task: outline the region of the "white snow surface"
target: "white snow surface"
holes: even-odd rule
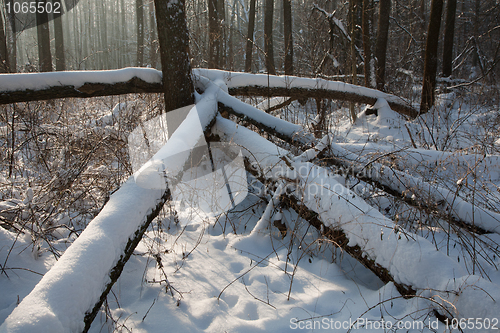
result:
[[[161,83],[161,72],[155,69],[149,68],[135,68],[131,67],[114,70],[105,70],[93,71],[89,70],[81,71],[50,72],[51,73],[30,73],[2,74],[0,77],[0,91],[5,92],[19,90],[40,90],[56,86],[73,86],[77,88],[82,86],[86,83],[106,83],[110,84],[120,82],[126,82],[135,77],[137,77],[148,83]]]

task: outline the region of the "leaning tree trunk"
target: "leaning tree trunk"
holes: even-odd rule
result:
[[[379,16],[375,54],[377,61],[376,79],[377,89],[382,90],[383,92],[385,85],[386,54],[387,47],[389,26],[389,21],[391,9],[391,0],[379,0]]]
[[[45,12],[37,12],[36,15],[37,33],[38,41],[39,63],[39,71],[44,72],[48,72],[52,71],[52,60],[50,46],[50,38],[48,18],[48,14]],[[37,0],[37,5],[46,3],[41,0]]]
[[[56,71],[65,71],[66,69],[64,49],[64,38],[62,20],[62,14],[55,17],[53,22],[54,22],[55,49],[56,67]]]
[[[194,103],[194,89],[191,77],[191,67],[189,57],[189,38],[186,19],[185,4],[185,0],[154,0],[157,23],[157,27],[160,49],[160,53],[163,77],[162,76],[165,104],[165,111],[169,111],[189,105]]]
[[[8,71],[9,65],[7,47],[7,43],[6,34],[4,28],[4,23],[2,14],[0,12],[0,73],[7,73]]]
[[[441,17],[443,5],[443,0],[432,0],[430,18],[428,29],[426,46],[424,67],[424,71],[422,93],[420,109],[420,113],[427,113],[434,104],[435,95],[434,91],[436,86],[437,58],[438,45],[440,25],[441,25]]]
[[[284,36],[285,52],[285,56],[284,65],[285,75],[293,75],[293,48],[292,25],[292,11],[291,0],[283,0],[283,5],[284,27]]]
[[[455,20],[457,0],[448,0],[447,7],[445,27],[444,41],[443,54],[443,76],[447,77],[451,76],[452,72],[453,48],[454,40]]]
[[[255,14],[256,0],[250,0],[250,5],[249,18],[246,49],[245,68],[245,72],[251,72],[252,56],[253,52],[254,34],[255,18]]]
[[[269,74],[276,75],[274,60],[273,43],[273,20],[274,4],[274,0],[265,0],[264,28],[264,49],[266,60],[266,68]]]

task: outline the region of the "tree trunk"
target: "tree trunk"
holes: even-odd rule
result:
[[[16,35],[17,31],[15,23],[16,21],[15,13],[16,12],[12,11],[8,14],[9,25],[8,26],[10,27],[9,34],[10,54],[10,60],[9,62],[10,72],[16,73],[17,71],[17,37]],[[12,0],[10,0],[11,2],[13,4]]]
[[[156,32],[154,4],[152,1],[149,3],[150,19],[150,60],[151,66],[152,68],[156,68],[158,52],[158,42]]]
[[[128,52],[128,45],[127,41],[128,39],[126,26],[127,28],[126,15],[126,11],[125,4],[124,0],[120,0],[121,22],[122,31],[121,34],[120,38],[122,42],[121,53],[121,57],[122,67],[125,67],[127,63],[126,55]]]
[[[356,37],[356,17],[357,7],[356,9],[357,1],[355,0],[350,0],[349,2],[350,38],[350,53],[352,81],[352,85],[357,85],[357,66],[356,51],[356,47],[355,43],[357,38]],[[352,122],[355,123],[357,119],[357,116],[355,108],[355,103],[351,102],[349,105],[349,108]]]
[[[264,49],[266,60],[266,68],[269,74],[276,75],[274,60],[273,43],[273,20],[274,4],[274,0],[265,0],[264,26]]]
[[[447,77],[451,76],[452,72],[453,48],[454,41],[455,19],[456,12],[457,0],[448,0],[447,5],[447,9],[445,27],[444,43],[443,54],[443,76]]]
[[[291,0],[283,0],[283,5],[284,27],[284,34],[285,54],[285,58],[284,65],[285,75],[293,75],[293,47],[292,24],[292,11]]]
[[[432,0],[430,17],[428,29],[425,56],[423,82],[422,95],[420,109],[420,113],[426,113],[433,106],[435,97],[434,91],[436,84],[437,60],[438,42],[440,29],[443,4],[443,0]]]
[[[255,14],[256,0],[250,0],[250,6],[249,17],[246,48],[245,68],[245,72],[251,72],[252,57],[253,51],[254,36],[255,18]]]
[[[38,41],[39,63],[39,71],[44,72],[48,72],[52,71],[52,60],[50,46],[50,38],[48,18],[48,14],[45,12],[42,13],[38,12],[36,13],[37,33]],[[45,4],[45,1],[37,0],[37,7],[38,3]]]
[[[220,49],[221,31],[219,23],[219,16],[218,11],[217,0],[208,0],[209,18],[209,55],[208,68],[219,68],[220,58],[219,60]]]
[[[55,47],[56,67],[56,71],[65,71],[66,69],[64,49],[64,38],[62,20],[62,14],[54,17],[54,25]]]
[[[227,49],[226,40],[226,21],[225,4],[225,0],[218,0],[217,5],[218,24],[219,34],[219,39],[217,53],[217,57],[219,61],[217,68],[225,68],[226,60],[226,47]]]
[[[144,63],[144,17],[143,0],[136,0],[136,19],[137,41],[137,66],[142,67]]]
[[[385,86],[385,77],[386,57],[387,45],[388,41],[389,21],[391,9],[391,0],[380,0],[379,5],[379,16],[375,54],[377,61],[376,79],[377,89],[383,91]]]
[[[189,36],[187,27],[185,7],[185,0],[154,0],[157,23],[157,27],[160,49],[160,55],[162,68],[165,105],[165,111],[169,111],[186,106],[194,103],[194,89],[191,77],[191,68],[189,54]]]
[[[0,11],[0,73],[7,73],[9,68],[9,62],[7,48],[7,43],[6,34],[4,28],[3,14]]]
[[[372,75],[372,50],[371,41],[373,21],[373,0],[363,0],[362,28],[363,38],[364,60],[365,87],[373,87],[371,83]]]

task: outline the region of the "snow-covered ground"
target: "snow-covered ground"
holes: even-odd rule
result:
[[[213,130],[221,138],[241,148],[242,155],[259,163],[278,186],[263,184],[248,172],[239,183],[249,185],[231,210],[216,214],[193,204],[192,188],[178,186],[174,200],[149,227],[91,327],[89,332],[165,332],[290,332],[294,331],[389,332],[433,332],[456,331],[457,321],[448,327],[437,319],[434,310],[461,318],[474,316],[464,331],[476,332],[489,325],[488,331],[498,331],[500,315],[495,317],[500,287],[498,248],[500,237],[499,233],[471,234],[426,211],[421,211],[331,165],[315,168],[307,161],[322,162],[308,153],[297,158],[285,149],[298,152],[285,145],[279,148],[223,119],[218,119]],[[323,146],[331,142],[330,154],[343,152],[342,158],[366,165],[380,165],[379,170],[392,167],[396,175],[409,175],[424,182],[432,196],[446,191],[455,195],[437,204],[454,210],[457,201],[473,202],[472,215],[466,207],[448,215],[481,226],[480,218],[488,217],[489,230],[496,230],[499,201],[500,171],[497,128],[483,125],[496,119],[494,109],[476,106],[458,96],[448,94],[439,96],[437,112],[409,121],[392,110],[382,98],[371,108],[362,109],[356,122],[352,125],[346,109],[333,105],[327,120],[330,135],[321,141]],[[54,323],[61,323],[60,331],[74,327],[71,315],[82,310],[70,307],[96,288],[91,273],[104,271],[71,249],[74,266],[55,265],[55,256],[47,249],[49,243],[63,253],[76,237],[74,233],[64,232],[50,242],[33,242],[30,233],[20,234],[0,226],[0,326],[0,332],[7,332],[18,324],[39,331],[55,332]],[[201,147],[197,135],[210,121],[209,112],[217,99],[292,136],[318,120],[309,103],[304,106],[295,101],[283,111],[273,111],[279,118],[296,120],[302,127],[281,122],[228,97],[225,82],[216,71],[210,75],[214,83],[203,80],[207,93],[196,97],[201,126],[195,131],[184,130],[161,150],[156,160],[170,166],[169,153],[177,149],[177,158],[192,146]],[[294,211],[278,200],[279,185],[291,180],[303,190],[292,192],[327,225],[340,227],[350,239],[349,246],[357,245],[374,260],[388,269],[396,282],[415,286],[417,297],[403,298],[393,282],[384,283],[372,272],[321,235]],[[123,221],[136,218],[126,212],[146,201],[148,189],[128,183],[111,198],[111,209],[104,209],[97,221],[104,221],[113,214]],[[0,202],[1,217],[13,219],[13,212],[28,211],[34,198],[31,190]],[[96,121],[87,124],[111,132],[126,105],[122,103]],[[56,271],[46,275],[42,284],[35,286],[52,266],[72,271],[76,278],[67,277],[59,295],[56,287],[61,275]],[[136,206],[133,199],[122,207],[115,202],[131,186],[138,187]],[[116,233],[131,233],[114,220],[113,237],[103,229],[94,236],[116,238]],[[103,237],[100,262],[117,255]],[[194,190],[206,199],[212,185],[201,181]],[[188,148],[175,143],[181,136],[190,137]],[[30,303],[16,307],[35,287]],[[69,314],[70,318],[50,318],[51,313]],[[48,310],[35,321],[37,307]],[[260,101],[264,108],[282,101]],[[160,146],[151,135],[147,147]],[[276,226],[283,224],[288,228],[284,236]],[[311,192],[318,183],[325,193]],[[20,309],[33,309],[33,314],[28,316]],[[134,179],[148,175],[139,170]],[[90,239],[84,232],[80,243]],[[136,214],[145,214],[146,207]]]

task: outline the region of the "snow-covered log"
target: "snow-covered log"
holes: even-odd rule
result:
[[[348,170],[359,178],[369,182],[389,193],[397,196],[414,206],[422,207],[441,218],[477,233],[493,232],[500,235],[500,214],[476,205],[464,200],[458,196],[458,189],[454,192],[442,187],[426,182],[422,178],[413,176],[401,171],[391,168],[379,163],[359,158],[359,156],[346,150],[339,145],[331,143],[329,153],[330,161]]]
[[[411,205],[415,206],[458,226],[465,228],[475,233],[482,233],[491,232],[500,233],[500,214],[490,210],[472,204],[459,197],[457,193],[436,185],[431,184],[420,178],[386,166],[382,164],[364,159],[360,159],[359,155],[346,151],[341,145],[332,143],[329,148],[324,154],[322,161],[331,163],[343,168],[344,172],[354,175],[361,180],[371,183],[384,191],[401,199]],[[229,104],[224,96],[221,103],[226,110],[248,121],[260,129],[278,137],[287,142],[296,145],[300,148],[304,148],[303,144],[314,146],[316,142],[309,136],[303,138],[297,133],[304,133],[300,126],[289,123],[283,120],[279,120],[280,127],[286,127],[295,126],[294,135],[290,135],[285,131],[277,131],[263,111],[254,108],[242,102]]]
[[[74,97],[83,98],[126,94],[135,93],[162,93],[161,72],[153,69],[145,68],[123,68],[125,69],[100,71],[76,71],[41,73],[7,74],[0,75],[0,104],[7,104],[11,103]]]
[[[289,152],[280,148],[251,131],[241,126],[237,126],[228,120],[218,117],[213,131],[223,139],[246,147],[243,153],[260,176],[272,180],[286,179],[291,185],[287,190],[299,202],[309,210],[315,212],[318,218],[326,227],[342,231],[346,238],[344,242],[351,247],[358,246],[362,257],[385,269],[396,283],[410,287],[416,291],[419,296],[433,299],[432,304],[440,303],[438,310],[458,318],[495,318],[500,311],[497,300],[500,300],[500,287],[476,275],[470,275],[454,260],[436,249],[435,245],[423,237],[405,231],[368,204],[357,195],[340,184],[329,174],[328,170],[303,161],[301,157],[291,156]]]
[[[260,129],[269,133],[287,142],[308,146],[314,142],[314,137],[309,133],[305,132],[301,126],[286,121],[273,116],[263,111],[243,102],[225,93],[221,92],[220,91],[218,100],[220,109],[228,112],[239,117],[248,122],[255,125]]]
[[[77,71],[42,73],[1,74],[0,85],[0,104],[4,104],[61,98],[78,97],[82,98],[133,93],[162,93],[161,72],[150,68],[125,68],[117,70],[89,71]],[[233,72],[208,69],[195,69],[193,72],[195,79],[203,76],[215,82],[219,81],[226,85],[230,95],[261,96],[278,96],[300,98],[326,98],[370,104],[374,104],[378,98],[385,98],[393,110],[411,117],[415,117],[419,114],[406,100],[380,91],[346,83],[321,79],[301,78],[293,76],[278,76]]]
[[[219,89],[212,84],[207,86],[206,93],[198,97],[198,102],[162,149],[148,163],[158,169],[148,168],[139,170],[112,196],[99,214],[93,219],[74,243],[70,246],[36,286],[29,295],[24,298],[0,327],[0,332],[50,332],[55,333],[87,331],[114,283],[120,275],[124,266],[150,223],[157,215],[170,195],[170,191],[166,183],[149,186],[148,175],[154,178],[166,168],[165,172],[169,174],[169,167],[182,167],[189,157],[191,149],[196,146],[199,140],[213,123],[217,111],[216,94]],[[165,158],[165,151],[175,154],[175,158],[160,165]],[[193,128],[201,124],[200,133],[194,133]],[[175,178],[180,170],[175,170],[169,176]]]
[[[233,72],[218,70],[199,69],[194,72],[213,80],[221,80],[225,82],[231,95],[254,96],[260,96],[271,97],[276,96],[300,98],[325,98],[355,102],[373,105],[380,98],[385,99],[393,110],[397,112],[413,118],[417,117],[418,113],[409,102],[400,97],[382,92],[381,91],[347,83],[314,78],[305,78],[293,76],[277,76],[262,74],[256,74]]]

